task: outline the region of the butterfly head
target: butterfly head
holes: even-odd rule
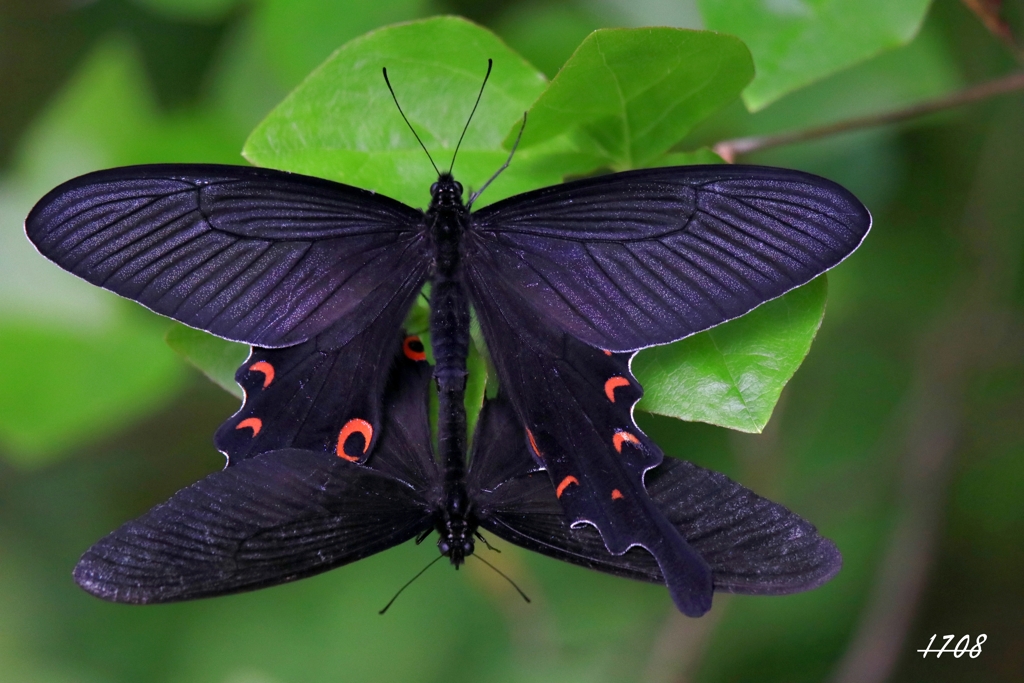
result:
[[[475,549],[475,545],[471,536],[457,535],[443,536],[438,540],[438,548],[442,555],[447,556],[450,560],[451,564],[457,568],[464,563],[466,558],[474,553]]]
[[[458,207],[462,207],[463,186],[449,173],[440,173],[437,182],[432,184],[430,189],[432,201],[432,205],[439,208]]]
[[[448,493],[444,509],[437,519],[436,528],[439,534],[438,547],[441,554],[449,558],[451,564],[457,568],[464,563],[466,558],[474,553],[475,548],[474,539],[478,525],[469,512],[469,499],[462,487],[458,487]]]

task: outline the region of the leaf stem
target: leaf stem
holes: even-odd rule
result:
[[[722,141],[715,144],[712,150],[731,164],[739,156],[770,148],[813,140],[850,131],[895,123],[1008,93],[1024,89],[1024,72],[1018,72],[1007,76],[980,84],[937,98],[892,111],[853,118],[821,126],[770,135],[745,137]]]

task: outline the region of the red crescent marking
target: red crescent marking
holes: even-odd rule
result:
[[[614,500],[621,499],[624,497],[620,490],[616,489],[612,489],[614,490],[611,493],[611,499]]]
[[[612,354],[613,353],[609,350],[602,350],[605,355],[607,356],[611,356]]]
[[[253,432],[252,436],[255,437],[260,431],[262,427],[262,423],[261,419],[254,417],[250,417],[238,423],[235,429],[251,428]]]
[[[561,482],[556,489],[556,497],[560,498],[566,488],[567,487],[572,484],[579,484],[579,481],[575,477],[570,475],[564,478]]]
[[[373,433],[373,426],[368,422],[359,418],[354,418],[347,422],[341,430],[338,438],[336,450],[337,456],[352,462],[357,462],[361,458],[351,456],[346,453],[344,449],[344,445],[350,435],[355,433],[359,433],[363,435],[364,439],[363,453],[365,454],[370,445]]]
[[[619,387],[625,386],[629,386],[629,380],[621,376],[615,376],[606,381],[604,388],[607,397],[613,404],[615,401],[614,390]]]
[[[403,343],[403,352],[406,357],[414,361],[422,361],[426,360],[426,355],[425,350],[417,351],[410,347],[413,342],[420,342],[422,348],[422,343],[420,337],[416,336],[407,336]]]
[[[263,383],[264,388],[268,387],[274,379],[275,375],[275,371],[272,365],[265,361],[258,361],[249,367],[249,371],[256,371],[264,374],[265,375]]]
[[[529,442],[535,454],[538,458],[543,459],[543,454],[539,450],[535,441],[535,439],[530,429],[527,428],[526,430]]]
[[[622,447],[624,442],[628,442],[634,444],[639,444],[639,439],[631,433],[623,431],[617,431],[613,437],[613,443],[618,453],[622,453]]]

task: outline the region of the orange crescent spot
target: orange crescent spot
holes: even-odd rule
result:
[[[262,423],[261,419],[255,417],[251,417],[239,422],[236,426],[235,430],[249,428],[253,429],[253,437],[255,437],[260,431],[262,427]]]
[[[626,386],[630,384],[629,380],[621,376],[615,376],[606,381],[604,388],[607,397],[613,404],[615,401],[614,390],[619,387]]]
[[[543,455],[540,451],[535,441],[535,439],[530,429],[527,427],[526,431],[530,445],[532,448],[534,453],[538,458],[543,459]]]
[[[413,335],[405,338],[403,345],[403,352],[406,357],[414,361],[422,361],[426,360],[426,354],[420,337]],[[418,346],[418,351],[414,346]]]
[[[569,485],[574,484],[579,484],[579,481],[575,477],[570,475],[564,478],[561,482],[556,489],[556,497],[560,498],[564,491]]]
[[[612,354],[613,353],[609,350],[604,350],[603,348],[603,353],[607,356],[611,356]]]
[[[628,442],[635,445],[639,443],[639,439],[631,433],[623,431],[617,431],[613,437],[613,443],[618,453],[622,453],[623,442]]]
[[[611,499],[614,500],[622,499],[624,497],[620,490],[616,489],[612,489],[614,490],[611,493]]]
[[[337,443],[336,452],[337,456],[356,463],[361,458],[348,455],[344,450],[344,446],[348,438],[355,433],[361,434],[364,438],[363,453],[365,454],[369,447],[372,439],[373,432],[373,428],[371,424],[365,420],[358,418],[354,418],[347,422],[340,431]]]
[[[249,367],[249,371],[256,371],[264,374],[263,388],[266,388],[271,384],[275,376],[275,371],[273,366],[269,363],[265,361],[260,361],[253,364]]]

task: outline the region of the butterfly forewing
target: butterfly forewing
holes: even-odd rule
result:
[[[621,352],[674,341],[732,319],[810,280],[843,260],[861,243],[870,226],[870,215],[860,202],[841,186],[810,174],[774,168],[723,165],[645,169],[567,183],[523,194],[488,206],[473,214],[473,230],[469,240],[468,275],[478,289],[483,281],[497,280],[506,284],[515,296],[529,302],[545,319],[590,345]],[[490,302],[474,300],[477,308]]]
[[[429,259],[422,232],[423,213],[381,195],[325,180],[265,169],[211,165],[156,165],[110,169],[75,178],[53,190],[35,206],[26,221],[26,233],[42,254],[74,274],[182,322],[227,338],[268,347],[285,346],[304,341],[333,326],[341,344],[373,322],[397,294],[420,289]]]
[[[265,453],[212,474],[104,538],[86,552],[75,569],[75,580],[90,593],[110,601],[133,603],[170,602],[250,590],[312,575],[362,558],[408,540],[431,526],[428,504],[417,491],[389,477],[325,453],[288,449]]]
[[[705,469],[688,462],[667,458],[662,466],[649,472],[646,480],[649,493],[669,521],[683,532],[691,544],[713,568],[716,590],[736,593],[768,595],[793,593],[817,587],[832,578],[841,568],[841,555],[833,542],[819,535],[811,523],[781,505],[761,497],[720,473]]]

